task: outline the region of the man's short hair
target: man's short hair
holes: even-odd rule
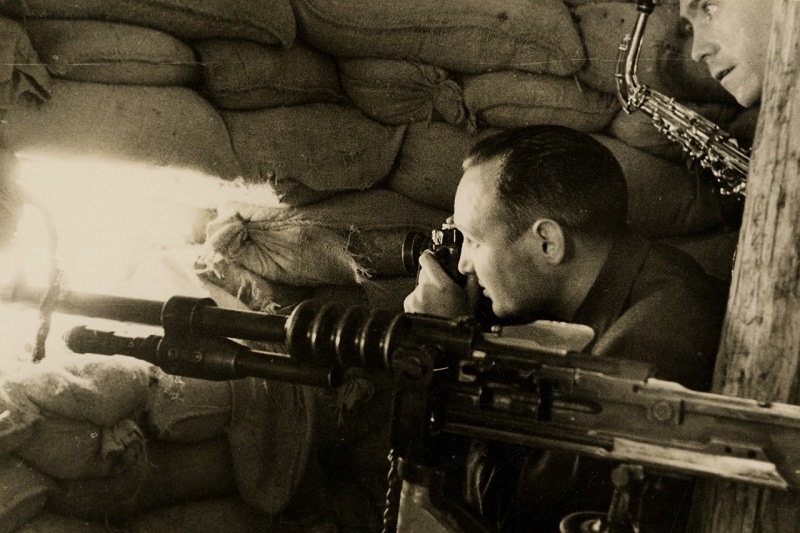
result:
[[[481,140],[470,150],[465,161],[465,167],[495,161],[499,163],[496,181],[498,198],[508,209],[509,232],[512,239],[520,235],[539,218],[551,218],[566,228],[589,235],[614,237],[624,229],[627,217],[627,191],[623,171],[613,154],[591,135],[560,126],[550,125],[539,125],[509,129]]]

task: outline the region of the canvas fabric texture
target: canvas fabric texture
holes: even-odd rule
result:
[[[23,94],[38,102],[46,101],[49,97],[51,79],[45,67],[40,62],[23,27],[16,21],[0,16],[0,33],[3,37],[0,41],[0,120],[2,120],[6,112]]]
[[[414,61],[372,58],[338,58],[337,63],[343,87],[349,97],[359,109],[372,118],[386,124],[403,124],[413,122],[428,122],[439,120],[462,127],[472,127],[469,115],[465,107],[463,91],[460,84],[443,68]]]
[[[345,2],[330,2],[323,0],[295,0],[293,4],[299,32],[307,41],[324,52],[341,57],[373,57],[410,60],[435,65],[458,72],[478,73],[501,69],[511,69],[568,76],[580,69],[586,58],[582,42],[569,10],[561,0],[541,0],[534,3],[523,0],[446,0],[433,3],[423,0],[410,0],[400,3],[385,4],[364,0],[352,0]]]
[[[514,71],[502,71],[464,77],[464,101],[470,112],[483,127],[510,128],[541,124],[561,125],[585,132],[599,132],[609,124],[619,110],[619,102],[615,95],[600,92],[582,84],[571,77],[561,77],[544,74],[533,74]]]
[[[618,160],[626,178],[628,193],[628,225],[637,232],[653,239],[700,233],[720,226],[723,222],[723,215],[709,179],[684,163],[666,161],[605,134],[591,134],[607,147]]]
[[[210,39],[195,43],[194,47],[198,54],[203,72],[203,93],[217,108],[233,110],[257,109],[313,103],[343,103],[346,99],[341,87],[334,59],[300,42],[296,42],[291,48],[284,48],[241,40],[227,39]]]
[[[25,29],[37,54],[52,76],[77,81],[113,84],[125,84],[158,86],[167,85],[188,86],[198,78],[199,69],[194,52],[189,45],[163,31],[128,24],[83,20],[55,20],[38,19],[25,21]]]
[[[295,208],[269,208],[233,204],[221,211],[218,219],[209,223],[206,242],[209,252],[231,260],[257,275],[268,280],[289,285],[312,286],[361,283],[371,276],[368,264],[369,251],[361,249],[354,252],[350,244],[352,234],[367,231],[387,231],[396,236],[398,228],[429,230],[440,226],[447,215],[439,210],[416,204],[399,194],[388,190],[373,189],[368,191],[342,194],[323,202]],[[400,245],[395,249],[378,251],[381,256],[392,253],[400,255]],[[395,240],[390,238],[390,246],[394,246]],[[382,242],[373,238],[371,242]]]
[[[234,150],[240,161],[245,179],[253,182],[273,184],[279,197],[283,197],[285,181],[290,180],[300,183],[309,189],[323,193],[367,189],[375,185],[387,175],[393,164],[402,142],[405,126],[386,126],[369,118],[355,108],[341,105],[320,103],[247,111],[219,111],[228,127]]]
[[[42,105],[23,101],[9,110],[0,133],[0,145],[13,151],[54,156],[112,159],[161,167],[174,167],[194,170],[224,179],[234,179],[242,174],[224,123],[215,109],[195,92],[185,87],[161,87],[103,84],[54,79],[51,99]]]
[[[289,46],[294,42],[296,30],[294,15],[289,0],[197,0],[190,3],[178,0],[74,0],[66,3],[59,0],[0,0],[0,13],[15,18],[46,18],[122,22],[166,31],[182,39],[194,40],[215,37],[237,37],[270,44]]]

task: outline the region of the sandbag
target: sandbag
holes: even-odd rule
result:
[[[303,286],[318,286],[330,284],[355,284],[363,281],[375,273],[369,270],[366,250],[354,250],[350,247],[351,233],[381,230],[395,232],[399,229],[428,229],[440,226],[447,215],[438,210],[416,204],[401,195],[387,190],[373,189],[368,191],[341,194],[323,202],[295,208],[265,208],[243,205],[234,205],[209,224],[206,244],[211,254],[218,254],[235,262],[257,275],[274,282]],[[399,244],[395,253],[399,256],[401,252]]]
[[[393,3],[377,3],[370,0],[350,0],[342,2],[330,2],[326,0],[293,0],[298,27],[303,39],[322,51],[341,57],[363,57],[410,60],[438,66],[458,72],[478,73],[501,69],[513,69],[562,75],[572,74],[581,67],[586,57],[581,40],[568,9],[561,0],[539,0],[534,3],[524,0],[446,0],[431,3],[427,0],[409,0]]]
[[[0,456],[0,533],[13,533],[21,526],[39,514],[44,507],[47,498],[56,488],[55,482],[47,476],[32,468],[19,458],[13,455]]]
[[[289,0],[196,0],[189,3],[179,0],[74,0],[67,2],[56,0],[0,0],[0,13],[19,19],[46,18],[107,21],[128,23],[160,30],[170,33],[180,38],[193,40],[215,37],[230,37],[247,39],[268,44],[290,45],[295,39],[295,22]]]
[[[50,77],[45,67],[41,63],[25,31],[18,22],[6,18],[0,17],[0,66],[0,120],[2,120],[8,108],[17,101],[18,97],[24,94],[36,101],[44,101],[49,98],[50,86]]]
[[[273,282],[267,280],[219,253],[212,253],[205,257],[198,258],[195,264],[196,272],[199,278],[219,287],[236,298],[251,309],[260,312],[276,314],[281,310],[295,305],[311,296],[314,291],[309,287],[305,287]]]
[[[192,83],[200,73],[194,53],[190,47],[170,34],[157,30],[128,24],[82,20],[58,20],[32,19],[26,21],[25,26],[33,47],[51,75],[70,80],[113,84],[168,85],[186,86]]]
[[[67,158],[80,157],[129,161],[160,167],[176,167],[196,170],[225,179],[233,179],[240,175],[240,167],[232,150],[227,130],[215,109],[190,89],[179,87],[154,87],[99,84],[53,79],[52,100],[40,105],[20,102],[7,113],[6,122],[0,130],[0,144],[18,153],[42,154]]]
[[[434,122],[430,124],[410,124],[398,158],[398,163],[386,182],[388,188],[421,204],[437,208],[452,213],[455,193],[462,174],[462,163],[469,149],[481,138],[499,130],[489,129],[474,133],[440,122]]]
[[[367,117],[357,109],[333,104],[310,104],[251,111],[220,111],[229,129],[234,150],[243,168],[245,179],[256,182],[274,184],[278,198],[283,199],[287,191],[283,188],[288,180],[294,180],[314,191],[323,192],[368,189],[384,178],[392,167],[404,134],[405,126],[385,126]],[[294,186],[289,181],[289,190]]]
[[[107,475],[139,460],[143,449],[144,437],[134,419],[145,408],[152,364],[125,357],[108,357],[93,355],[73,355],[68,359],[50,357],[33,366],[26,366],[4,375],[0,387],[0,412],[7,412],[0,424],[0,449],[15,452],[41,472],[58,479],[74,479],[82,477]]]
[[[146,426],[149,430],[148,434],[161,441],[170,442],[199,442],[222,436],[231,416],[231,386],[229,381],[214,381],[167,374],[159,370],[155,370],[150,385],[146,410]]]
[[[77,517],[86,520],[97,520],[131,518],[158,507],[187,501],[232,495],[236,491],[236,487],[228,442],[225,436],[200,442],[176,443],[154,440],[148,441],[146,460],[131,464],[127,470],[116,475],[104,477],[88,477],[58,482],[58,487],[48,500],[46,509],[53,514]]]
[[[628,192],[628,223],[633,229],[650,238],[682,236],[703,232],[719,226],[723,221],[721,209],[710,182],[704,175],[688,168],[685,164],[670,162],[628,145],[612,137],[601,134],[591,134],[612,152],[619,162],[625,175]]]
[[[103,477],[123,472],[133,463],[145,461],[145,436],[135,421],[127,417],[107,426],[100,426],[84,420],[68,418],[61,415],[56,416],[46,415],[37,425],[33,434],[29,441],[18,449],[16,453],[37,469],[59,480],[72,480],[90,477]]]
[[[463,82],[465,103],[470,112],[477,117],[479,125],[500,128],[509,128],[543,124],[561,125],[585,132],[597,132],[603,130],[611,121],[619,109],[619,102],[614,95],[599,92],[587,86],[583,86],[572,77],[559,77],[543,74],[532,74],[516,71],[501,71],[465,77]]]
[[[319,421],[320,417],[319,392],[312,387],[303,387],[281,382],[247,378],[233,382],[234,400],[233,418],[228,437],[238,493],[245,502],[267,513],[276,513],[282,511],[302,483],[319,438]]]
[[[668,160],[678,161],[684,158],[682,146],[671,140],[663,133],[657,130],[653,123],[652,119],[642,112],[638,111],[630,114],[621,110],[613,120],[608,130],[609,134],[631,146]],[[728,129],[733,120],[737,117],[740,111],[737,106],[728,104],[705,104],[685,103],[684,105],[691,110],[696,112],[720,126],[723,130]]]
[[[367,58],[338,58],[337,62],[343,88],[354,104],[368,116],[387,124],[403,124],[416,121],[427,122],[438,120],[465,127],[470,125],[461,87],[444,68],[417,62],[400,60]]]
[[[3,377],[3,387],[13,386],[20,388],[31,402],[44,412],[77,420],[83,420],[101,426],[110,425],[144,407],[153,365],[144,361],[122,356],[102,356],[90,354],[70,354],[69,358],[48,358],[33,366]]]
[[[240,40],[226,39],[213,39],[198,42],[194,44],[201,61],[204,83],[203,88],[205,96],[219,108],[235,110],[255,109],[317,102],[340,103],[346,100],[333,59],[297,41],[289,49]]]
[[[275,532],[275,533],[295,531],[300,533],[300,529],[288,528],[282,520],[274,526],[270,525],[275,519],[235,497],[227,497],[187,502],[152,510],[130,521],[127,525],[129,533],[162,533],[166,531],[181,532],[225,533],[236,532]]]
[[[709,102],[732,103],[733,99],[709,73],[706,65],[691,60],[691,38],[683,32],[683,25],[680,21],[678,4],[659,6],[649,17],[645,34],[641,44],[637,72],[640,83],[679,100],[702,103]],[[578,78],[590,86],[607,93],[616,94],[616,77],[618,49],[623,37],[632,31],[638,13],[635,3],[615,2],[585,4],[573,9],[585,45],[587,57],[591,58],[577,74]]]

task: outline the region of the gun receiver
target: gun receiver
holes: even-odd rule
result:
[[[343,370],[355,366],[376,372],[391,372],[399,386],[413,386],[427,393],[427,401],[416,407],[413,435],[404,451],[418,453],[429,435],[444,433],[471,436],[529,445],[564,449],[605,459],[639,464],[657,471],[716,477],[780,489],[800,489],[800,407],[691,391],[679,385],[649,378],[649,368],[639,363],[578,353],[555,352],[496,342],[471,319],[447,320],[428,316],[319,305],[311,301],[301,303],[288,317],[218,308],[212,300],[175,297],[160,305],[164,337],[130,339],[76,327],[66,337],[71,349],[78,352],[119,353],[146,359],[170,372],[207,379],[234,379],[251,376],[325,386],[336,385]],[[157,302],[65,293],[56,308],[72,314],[152,323]],[[253,351],[228,337],[285,342],[286,353],[277,354]],[[4,291],[4,299],[38,302],[36,292]]]

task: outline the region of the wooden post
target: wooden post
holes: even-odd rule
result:
[[[730,294],[715,375],[714,393],[800,405],[800,0],[778,0],[775,4],[767,70],[754,152],[750,163],[746,200]],[[800,530],[800,494],[718,481],[701,481],[695,494],[691,531],[723,533],[793,533]]]

